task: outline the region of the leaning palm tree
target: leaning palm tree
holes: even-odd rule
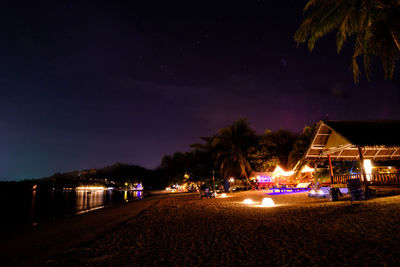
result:
[[[248,174],[250,173],[251,167],[247,157],[248,155],[247,151],[257,140],[256,136],[253,130],[249,127],[249,123],[244,119],[240,119],[228,127],[219,130],[218,134],[214,137],[212,145],[213,144],[216,162],[220,167],[220,174],[224,177],[234,176],[244,178],[249,182]]]
[[[355,83],[359,82],[360,69],[358,63],[360,57],[362,58],[366,77],[370,81],[371,65],[371,61],[374,56],[379,57],[385,73],[385,79],[392,79],[397,61],[399,60],[400,50],[400,1],[396,0],[309,0],[304,9],[306,16],[302,23],[296,32],[294,38],[297,43],[301,43],[308,42],[308,49],[312,51],[317,40],[331,32],[337,30],[336,38],[337,52],[340,52],[346,40],[350,39],[355,41],[351,64]]]

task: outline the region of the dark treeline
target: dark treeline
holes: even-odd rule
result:
[[[201,142],[190,146],[191,150],[187,152],[176,152],[171,155],[164,156],[159,167],[153,170],[134,165],[119,163],[99,169],[94,169],[55,174],[50,177],[22,181],[1,183],[2,187],[25,186],[30,189],[34,184],[44,188],[71,188],[82,185],[100,185],[118,187],[123,187],[127,184],[142,182],[144,187],[148,189],[161,189],[172,184],[180,184],[184,182],[191,182],[197,184],[211,182],[213,175],[218,184],[231,177],[248,182],[251,171],[272,171],[278,164],[285,168],[293,168],[297,162],[301,159],[309,144],[315,127],[306,126],[302,132],[298,134],[282,129],[275,131],[266,130],[263,135],[257,135],[246,119],[240,119],[231,125],[221,129],[211,137],[200,137]]]
[[[23,187],[30,189],[35,185],[37,185],[39,189],[52,189],[73,188],[84,185],[100,185],[110,187],[124,187],[132,185],[136,183],[140,183],[145,180],[150,181],[156,172],[156,171],[149,170],[140,166],[120,163],[116,163],[116,164],[99,169],[92,169],[62,173],[56,173],[49,177],[38,179],[26,180],[18,182],[2,182],[0,187],[4,189],[6,188]]]
[[[301,160],[311,140],[315,126],[306,126],[302,132],[298,134],[282,129],[275,131],[266,130],[263,135],[257,135],[246,119],[240,119],[229,126],[221,129],[217,133],[210,137],[201,137],[202,143],[191,145],[192,150],[184,153],[180,152],[176,152],[172,155],[164,156],[160,169],[164,176],[164,180],[170,183],[195,182],[193,183],[206,182],[211,182],[213,175],[218,182],[220,182],[231,177],[238,179],[242,179],[245,183],[249,183],[249,176],[252,171],[272,171],[278,164],[285,168],[293,168],[299,160]]]

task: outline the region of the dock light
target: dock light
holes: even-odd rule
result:
[[[92,190],[104,190],[107,188],[100,186],[78,186],[80,187],[76,187],[75,190],[79,191]]]
[[[270,198],[264,198],[262,201],[262,202],[261,206],[264,207],[271,207],[275,206],[274,201]]]
[[[317,192],[315,190],[311,190],[310,192],[311,194],[315,194]]]
[[[250,199],[246,199],[242,202],[245,204],[253,204],[253,201]]]
[[[321,195],[325,193],[321,190],[319,190],[318,193],[319,194]]]
[[[229,182],[230,180],[230,182],[234,182],[234,178],[230,178]]]
[[[227,197],[226,193],[222,193],[221,196],[222,197]]]

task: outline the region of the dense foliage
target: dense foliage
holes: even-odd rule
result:
[[[385,79],[392,79],[395,70],[395,66],[399,59],[400,53],[400,1],[394,0],[309,0],[304,9],[306,16],[295,34],[294,39],[299,43],[308,42],[308,49],[312,51],[317,40],[331,32],[337,30],[336,37],[337,51],[340,52],[346,40],[354,41],[354,48],[351,63],[355,84],[359,81],[360,70],[359,65],[359,59],[362,57],[365,75],[370,80],[371,64],[373,57],[378,57],[382,64],[385,74]]]
[[[306,126],[301,134],[299,135],[287,130],[282,129],[275,131],[266,130],[263,135],[257,136],[250,126],[246,119],[240,119],[229,126],[221,129],[216,134],[211,137],[202,137],[203,143],[192,145],[193,150],[185,153],[176,152],[171,156],[167,155],[163,159],[161,167],[170,183],[178,183],[186,181],[197,182],[210,182],[214,171],[215,178],[220,182],[233,177],[247,181],[252,171],[272,171],[278,164],[287,168],[292,168],[297,162],[301,160],[310,142],[315,127]]]
[[[248,180],[248,177],[252,169],[250,165],[247,153],[250,147],[253,147],[257,142],[257,138],[254,131],[250,127],[248,121],[241,119],[231,124],[233,125],[220,129],[214,139],[212,144],[214,149],[216,163],[219,167],[221,175],[224,177],[228,177],[232,176]]]

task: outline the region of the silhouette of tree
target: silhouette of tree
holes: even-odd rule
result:
[[[306,16],[294,36],[295,42],[300,43],[308,42],[308,49],[312,51],[317,40],[331,32],[337,30],[336,38],[337,52],[340,52],[346,40],[354,40],[354,49],[351,64],[355,83],[358,83],[360,72],[358,60],[361,56],[363,60],[364,69],[367,79],[370,80],[371,66],[372,57],[376,56],[380,58],[385,74],[385,79],[392,79],[394,72],[396,63],[399,59],[400,47],[400,2],[397,0],[309,0],[304,9]]]
[[[163,170],[164,176],[166,177],[170,184],[182,183],[184,179],[184,177],[187,171],[188,159],[187,155],[184,153],[179,152],[175,152],[172,156],[168,155],[164,156],[162,160],[161,167]]]
[[[251,166],[249,162],[248,153],[249,148],[253,146],[257,143],[257,138],[254,131],[250,127],[246,119],[239,119],[230,126],[220,129],[213,140],[213,146],[216,162],[220,168],[220,173],[225,179],[231,176],[244,178],[249,182],[248,176],[251,171]]]
[[[274,132],[266,130],[264,135],[260,140],[261,153],[265,160],[265,164],[267,168],[274,167],[279,164],[283,165],[283,166],[287,167],[288,163],[288,159],[289,155],[293,148],[293,144],[295,143],[297,136],[296,134],[290,131],[281,129]]]

